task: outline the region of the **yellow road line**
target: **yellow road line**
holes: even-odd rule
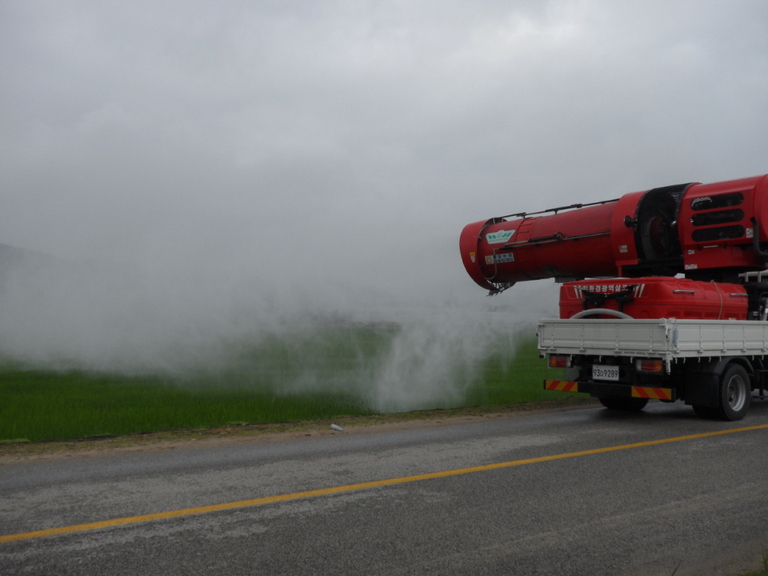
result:
[[[437,472],[381,480],[252,499],[121,518],[15,534],[0,536],[0,543],[25,540],[110,527],[135,524],[151,521],[255,506],[380,487],[500,469],[524,465],[611,452],[703,438],[734,433],[751,431],[768,428],[768,424],[663,439],[532,458]]]

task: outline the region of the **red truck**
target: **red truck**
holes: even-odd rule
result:
[[[550,366],[565,369],[565,379],[544,381],[545,389],[589,393],[611,410],[641,410],[651,398],[667,402],[684,401],[701,417],[735,420],[745,417],[754,394],[764,399],[768,353],[768,175],[709,184],[689,183],[631,193],[614,200],[566,206],[533,213],[519,213],[468,224],[460,235],[460,252],[465,268],[472,279],[493,296],[522,281],[551,278],[561,283],[559,318],[540,320],[537,331],[539,350]]]

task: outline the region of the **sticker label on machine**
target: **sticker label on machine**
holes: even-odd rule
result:
[[[612,283],[608,284],[598,284],[586,286],[573,286],[577,298],[582,299],[585,297],[583,292],[602,293],[609,294],[632,289],[632,295],[636,298],[641,298],[645,288],[645,284],[627,284]]]
[[[592,378],[595,380],[619,381],[619,366],[603,365],[593,365],[592,370]]]
[[[485,257],[486,264],[490,265],[495,264],[501,264],[515,261],[513,253],[505,253],[503,254],[489,255]]]
[[[512,237],[515,233],[515,230],[505,230],[501,229],[493,233],[488,233],[486,236],[486,240],[488,244],[503,244],[508,242]]]

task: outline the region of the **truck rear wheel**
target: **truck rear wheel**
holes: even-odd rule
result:
[[[648,402],[649,399],[629,397],[600,397],[599,400],[604,407],[614,410],[633,411],[639,411],[643,409]]]
[[[741,366],[737,364],[732,364],[725,371],[720,381],[719,394],[719,406],[716,410],[717,416],[725,420],[734,421],[743,419],[749,410],[751,399],[752,388],[749,376],[746,370]]]

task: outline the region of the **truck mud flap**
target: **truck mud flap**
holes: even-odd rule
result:
[[[703,365],[701,370],[690,371],[686,374],[685,385],[685,404],[692,405],[711,408],[718,408],[720,405],[719,386],[722,369],[718,364],[713,363],[708,365]]]

